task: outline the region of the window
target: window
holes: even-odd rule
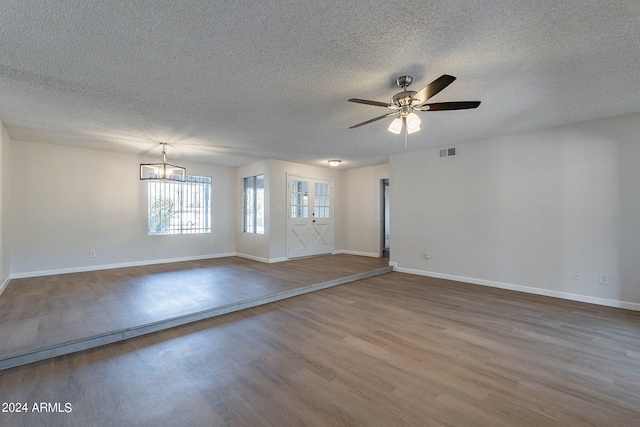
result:
[[[264,175],[249,177],[243,179],[244,203],[244,222],[243,232],[250,233],[264,234]]]
[[[148,181],[148,235],[211,233],[211,177],[187,176],[185,182],[161,181]]]

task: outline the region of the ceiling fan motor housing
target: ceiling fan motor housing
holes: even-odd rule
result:
[[[418,93],[415,91],[403,91],[393,96],[390,102],[389,108],[401,108],[405,106],[412,105],[413,101],[419,101],[413,98]]]
[[[403,115],[408,114],[407,108],[402,108],[404,107],[416,105],[419,101],[414,99],[414,96],[418,93],[415,91],[407,91],[406,88],[411,84],[413,80],[412,76],[405,75],[397,78],[396,81],[397,84],[405,90],[393,96],[389,104],[389,108],[394,109],[402,110]]]

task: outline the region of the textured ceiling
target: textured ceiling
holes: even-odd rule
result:
[[[158,142],[167,142],[169,158],[235,166],[267,158],[326,166],[326,159],[340,158],[345,168],[385,163],[390,155],[640,111],[640,3],[636,0],[493,1],[269,0],[168,1],[8,0],[0,1],[0,118],[13,139],[52,143],[159,156]],[[351,130],[347,127],[387,112],[383,108],[346,102],[353,97],[387,102],[398,91],[394,78],[405,73],[414,76],[413,90],[418,90],[445,72],[459,78],[431,101],[481,100],[478,110],[422,112],[422,131],[411,136],[405,149],[403,137],[386,131],[390,118]]]

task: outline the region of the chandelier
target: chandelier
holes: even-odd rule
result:
[[[186,182],[186,168],[168,163],[166,153],[166,143],[161,143],[162,147],[162,158],[154,163],[140,164],[140,180],[152,180],[171,181]]]

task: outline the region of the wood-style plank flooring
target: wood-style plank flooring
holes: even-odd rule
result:
[[[391,273],[94,349],[0,372],[0,395],[3,402],[27,402],[30,413],[0,413],[0,425],[31,426],[306,426],[637,426],[640,419],[640,313],[400,273]],[[41,402],[70,404],[70,413],[32,413],[31,404]]]
[[[172,318],[237,302],[300,288],[388,266],[388,259],[365,257],[343,254],[300,259],[274,264],[266,264],[237,257],[231,257],[40,277],[12,280],[0,297],[0,359],[10,356],[102,334]]]

